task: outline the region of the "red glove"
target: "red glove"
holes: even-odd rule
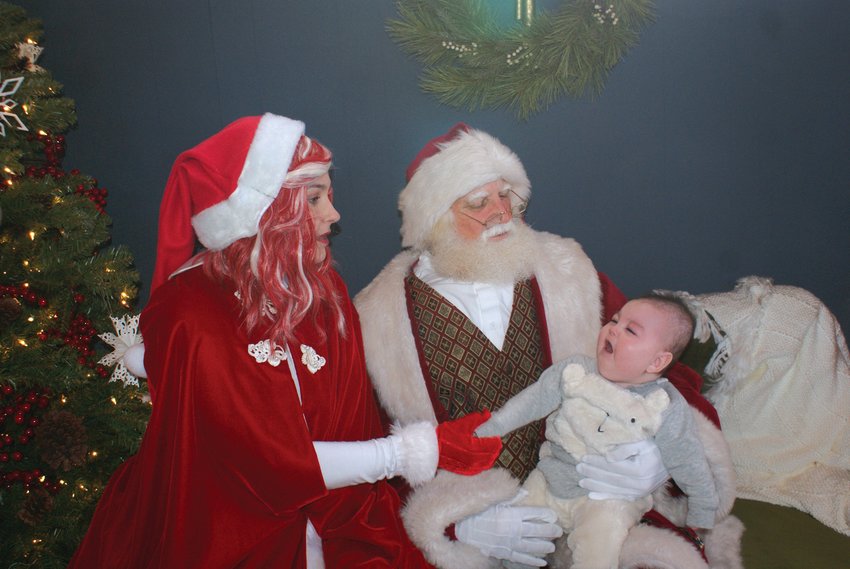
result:
[[[456,420],[444,422],[438,425],[436,429],[439,451],[439,458],[438,467],[453,472],[466,475],[472,475],[484,471],[492,466],[500,454],[502,447],[502,440],[497,436],[479,438],[473,434],[476,428],[490,418],[489,409],[481,412],[471,413]]]

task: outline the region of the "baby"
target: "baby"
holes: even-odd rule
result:
[[[546,441],[541,447],[539,463],[523,485],[529,493],[525,503],[549,506],[558,513],[560,523],[567,533],[574,568],[617,568],[620,549],[628,531],[652,505],[651,495],[631,503],[621,500],[590,500],[578,481],[583,477],[576,471],[576,465],[584,454],[602,454],[619,444],[653,437],[671,477],[687,496],[687,524],[693,527],[712,528],[719,500],[704,450],[697,436],[689,404],[663,375],[683,351],[693,334],[694,320],[686,306],[678,298],[651,294],[629,301],[601,330],[597,339],[596,359],[585,356],[573,356],[548,368],[537,381],[512,398],[475,432],[480,436],[502,436],[526,424],[547,416]]]

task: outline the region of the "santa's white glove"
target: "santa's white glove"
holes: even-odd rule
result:
[[[563,534],[563,530],[556,524],[557,516],[551,509],[543,507],[519,506],[514,504],[527,494],[523,489],[513,500],[495,505],[480,513],[466,518],[455,524],[455,535],[459,541],[474,546],[487,556],[511,561],[541,568],[546,565],[544,557],[556,549],[552,541]]]
[[[597,500],[608,499],[634,500],[649,495],[670,477],[662,461],[660,451],[654,441],[647,439],[639,442],[621,444],[605,455],[585,455],[576,467],[577,472],[585,477],[580,480],[579,485],[589,491],[589,498]]]

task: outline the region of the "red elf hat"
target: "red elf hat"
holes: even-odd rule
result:
[[[239,239],[256,235],[262,215],[278,194],[287,174],[298,143],[305,130],[303,122],[268,113],[263,115],[238,119],[216,134],[178,156],[172,168],[161,203],[158,230],[157,257],[151,289],[151,293],[193,255],[196,239],[209,250],[221,250]]]

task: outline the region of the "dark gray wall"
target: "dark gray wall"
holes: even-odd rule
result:
[[[460,120],[493,133],[514,149],[525,163],[535,191],[528,220],[537,228],[577,237],[598,264],[630,295],[655,287],[704,292],[728,290],[739,277],[755,274],[812,290],[838,315],[846,331],[850,319],[850,162],[848,154],[850,75],[850,12],[846,0],[657,0],[657,21],[642,34],[640,43],[616,69],[598,100],[563,100],[524,123],[504,111],[461,112],[441,105],[416,86],[420,65],[406,57],[385,33],[385,21],[396,13],[391,0],[352,1],[192,0],[123,1],[105,0],[19,0],[32,16],[42,18],[46,31],[42,60],[76,102],[80,127],[69,136],[66,164],[96,177],[110,192],[108,211],[114,219],[113,241],[132,248],[145,284],[152,276],[158,203],[174,157],[239,116],[269,111],[305,120],[309,133],[335,150],[337,200],[345,231],[334,243],[335,254],[353,294],[363,287],[399,248],[396,201],[406,166],[423,143]]]

